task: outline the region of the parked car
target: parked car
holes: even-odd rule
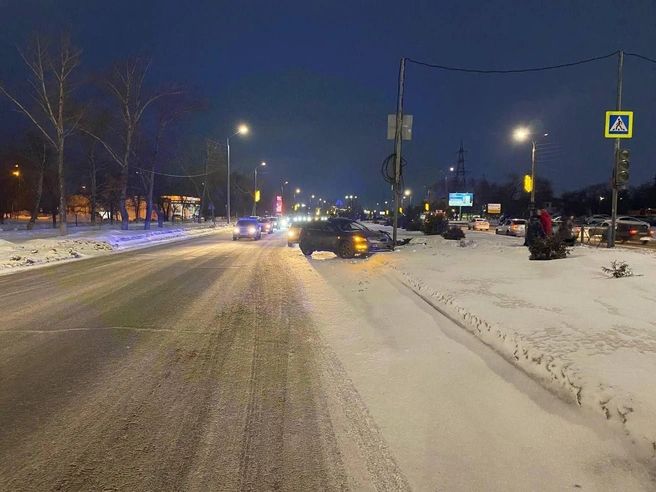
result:
[[[645,242],[651,240],[650,227],[648,223],[637,220],[625,220],[616,221],[615,239],[622,242],[637,240]],[[601,223],[588,226],[587,233],[590,237],[599,236],[602,241],[606,241],[608,237],[608,232],[610,229],[612,222],[611,220],[606,220]]]
[[[651,240],[656,240],[656,216],[635,216],[632,218],[648,223],[649,225],[650,236]]]
[[[298,243],[298,239],[300,232],[302,228],[306,223],[304,222],[296,221],[291,223],[288,229],[287,234],[287,246],[292,247]]]
[[[514,236],[521,237],[525,236],[525,232],[527,220],[523,219],[506,219],[503,223],[496,227],[495,232],[497,234],[501,234],[509,236]]]
[[[471,230],[489,230],[490,226],[490,224],[488,220],[483,218],[472,218],[468,223],[468,229]]]
[[[247,218],[243,218],[238,220],[233,230],[233,241],[243,238],[252,238],[253,240],[257,240],[261,239],[261,227],[256,219]]]
[[[374,231],[369,229],[361,223],[345,218],[333,218],[326,221],[316,221],[309,223],[301,229],[299,236],[299,246],[303,254],[308,256],[317,251],[330,251],[342,258],[352,258],[356,255],[366,255],[380,251],[390,251],[394,249],[393,241],[389,234],[383,231]]]

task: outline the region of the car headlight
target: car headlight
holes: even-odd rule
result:
[[[239,233],[240,231],[240,229],[236,227],[235,227],[233,231],[235,233]]]
[[[256,232],[256,228],[254,227],[250,227],[248,230],[249,233],[254,233]]]
[[[354,236],[353,238],[354,242],[358,243],[362,243],[368,241],[364,238],[359,236]]]
[[[295,234],[294,231],[290,231],[292,230],[288,231],[288,237],[294,237]]]

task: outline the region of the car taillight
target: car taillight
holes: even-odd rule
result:
[[[518,228],[518,226],[516,225],[512,225],[511,228],[513,230],[517,230]]]
[[[635,229],[631,229],[629,232],[630,235],[634,235],[637,234],[638,231]]]

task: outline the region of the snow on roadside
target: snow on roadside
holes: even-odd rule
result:
[[[439,310],[476,335],[508,359],[555,391],[569,395],[573,401],[596,410],[600,416],[622,426],[641,448],[651,453],[656,452],[656,356],[656,256],[649,251],[576,247],[568,259],[543,262],[530,261],[522,239],[510,238],[484,233],[468,233],[465,242],[447,241],[439,237],[414,237],[412,242],[395,254],[380,256],[379,261],[393,269],[399,279]],[[626,261],[637,276],[612,280],[602,273],[602,266],[609,266],[613,260]]]
[[[57,262],[93,257],[117,251],[140,248],[214,233],[225,228],[208,224],[191,224],[183,227],[154,228],[150,230],[136,229],[126,230],[98,229],[72,230],[68,236],[39,237],[40,231],[34,231],[34,238],[29,237],[30,231],[13,231],[0,233],[0,275],[15,272],[29,267],[42,266]]]

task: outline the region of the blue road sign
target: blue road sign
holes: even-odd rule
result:
[[[632,138],[633,128],[633,111],[606,111],[605,128],[605,138]]]

